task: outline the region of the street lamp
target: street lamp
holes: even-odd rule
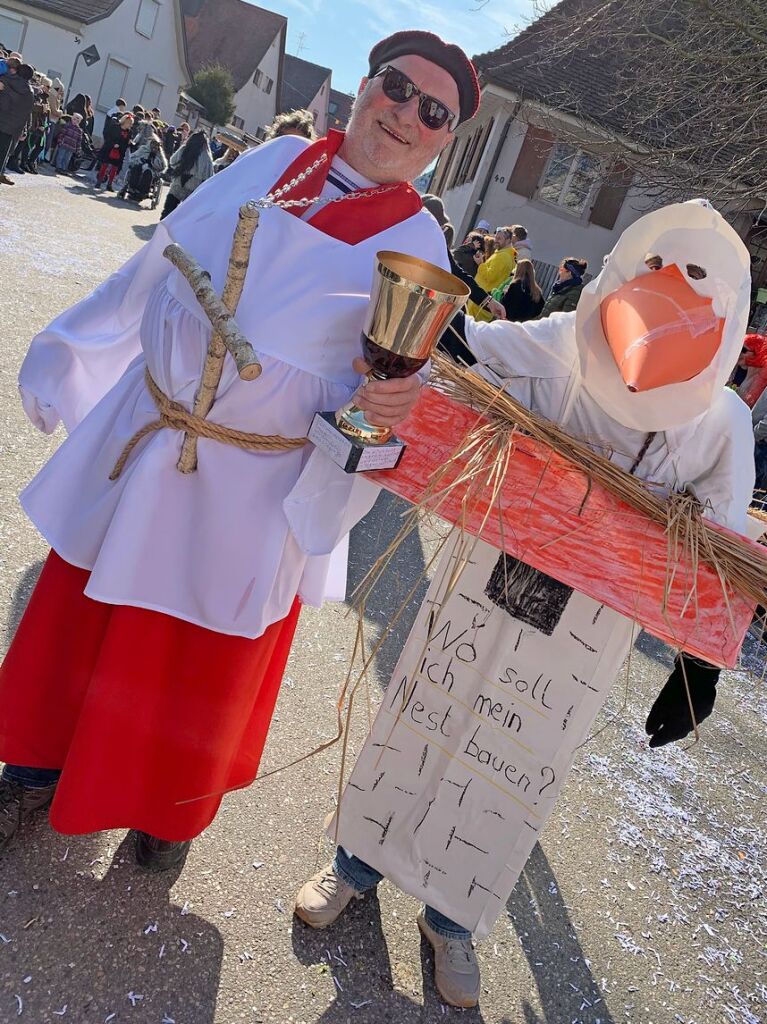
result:
[[[71,90],[78,62],[82,58],[87,66],[91,66],[100,60],[100,55],[95,45],[92,45],[87,48],[76,55],[71,73],[65,98],[65,105],[67,103]]]

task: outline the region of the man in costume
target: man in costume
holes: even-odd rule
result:
[[[480,977],[469,928],[486,935],[507,899],[562,786],[579,744],[585,739],[632,641],[634,622],[479,541],[456,591],[443,600],[440,581],[452,568],[446,556],[417,619],[390,689],[343,797],[336,859],[301,887],[295,913],[313,928],[330,926],[350,902],[388,875],[413,895],[429,893],[417,924],[435,949],[435,982],[446,1002],[467,1008],[478,1001]],[[529,323],[483,323],[459,316],[453,323],[464,336],[446,345],[528,408],[584,440],[619,467],[670,492],[690,491],[700,501],[705,516],[744,534],[754,475],[749,410],[725,384],[739,355],[747,318],[750,279],[748,251],[733,230],[709,204],[698,201],[668,207],[643,217],[624,232],[597,279],[586,286],[576,311]],[[686,677],[697,723],[713,711],[719,669],[682,654],[646,719],[651,748],[683,738],[693,727],[685,684]],[[476,761],[484,728],[514,765],[506,781],[529,780],[511,796],[529,817],[510,835],[511,803],[487,811],[477,794],[479,770],[464,804],[453,788],[467,779],[466,763],[488,765],[492,757]],[[445,650],[432,644],[431,615],[445,602],[435,628],[461,630],[459,605],[472,609],[464,640],[482,630],[484,649],[473,640],[466,687],[447,703],[457,673],[456,662],[429,667],[425,651]],[[547,670],[557,677],[544,699],[548,722],[534,719],[541,708],[524,709],[528,690],[510,685],[513,702],[497,686],[491,699],[481,695],[482,680],[501,680],[504,665],[515,664],[509,683],[542,671],[567,643],[577,648],[571,663]],[[566,617],[568,604],[578,604],[582,621],[595,631],[579,644]],[[539,750],[545,750],[546,785],[525,800],[530,778],[539,778]],[[406,745],[422,753],[420,766],[405,776]],[[421,727],[406,712],[416,705],[424,723],[429,710],[432,723]],[[457,826],[478,845],[452,843]],[[581,670],[575,659],[590,652],[597,662]],[[502,708],[511,708],[503,728],[494,725]],[[428,749],[434,749],[431,773],[423,770]],[[445,843],[440,823],[454,823]],[[526,592],[537,605],[524,607]],[[481,722],[490,706],[494,720]],[[494,772],[503,762],[492,756]]]
[[[261,147],[206,184],[156,228],[152,241],[86,299],[61,315],[34,339],[20,374],[21,401],[33,424],[49,433],[62,421],[70,436],[21,496],[23,506],[52,549],[0,673],[0,851],[28,813],[51,804],[50,821],[62,833],[83,833],[117,827],[136,830],[138,863],[156,870],[182,865],[191,839],[211,823],[224,793],[254,781],[302,602],[344,597],[348,530],[371,508],[377,489],[338,470],[327,457],[302,442],[316,411],[337,409],[356,392],[367,366],[357,357],[377,251],[391,248],[447,267],[444,236],[409,182],[428,165],[479,106],[475,69],[462,51],[430,33],[407,30],[376,44],[347,130],[315,142],[288,136]],[[265,204],[235,320],[260,357],[263,374],[253,383],[241,381],[228,357],[209,420],[228,429],[296,441],[286,450],[247,451],[221,440],[199,438],[198,470],[186,476],[176,469],[183,434],[168,420],[141,439],[116,480],[112,469],[129,439],[153,421],[167,400],[191,409],[209,343],[210,325],[187,282],[162,255],[169,242],[179,243],[207,272],[220,295],[240,205],[274,194],[293,205]],[[367,383],[355,399],[375,423],[396,425],[416,402],[421,381],[409,379]]]

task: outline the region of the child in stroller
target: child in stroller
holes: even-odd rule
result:
[[[124,186],[118,195],[120,199],[131,199],[139,204],[151,196],[153,209],[158,205],[162,177],[168,165],[158,137],[152,136],[147,143],[141,146],[130,156],[127,175]]]

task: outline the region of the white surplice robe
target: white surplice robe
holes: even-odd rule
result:
[[[348,531],[371,507],[378,490],[366,481],[346,475],[312,447],[278,453],[249,452],[200,438],[198,471],[186,476],[175,469],[183,434],[166,428],[149,436],[135,448],[117,482],[108,477],[127,440],[158,415],[143,379],[146,367],[165,394],[191,408],[208,344],[210,326],[185,279],[161,255],[168,242],[177,241],[209,272],[218,294],[222,290],[240,204],[266,195],[307,142],[292,136],[261,147],[203,185],[156,229],[151,241],[92,294],[60,316],[33,340],[19,377],[24,409],[38,427],[50,433],[61,419],[70,435],[20,497],[34,524],[65,561],[92,571],[85,594],[103,602],[153,609],[225,634],[256,637],[287,613],[296,594],[312,605],[344,596]],[[236,320],[262,361],[263,373],[255,382],[242,382],[229,356],[210,419],[241,431],[304,437],[315,412],[336,409],[351,397],[360,380],[350,364],[361,353],[360,336],[378,250],[405,252],[447,267],[445,240],[434,219],[424,210],[354,246],[337,240],[281,209],[262,210]]]

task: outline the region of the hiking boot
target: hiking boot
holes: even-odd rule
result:
[[[137,864],[146,870],[154,872],[161,872],[184,866],[192,841],[168,841],[159,839],[145,832],[135,831],[135,855]]]
[[[361,899],[363,894],[344,882],[338,874],[331,863],[306,882],[299,891],[296,898],[294,912],[303,922],[315,929],[323,929],[334,923],[352,899]]]
[[[0,857],[5,852],[23,821],[32,814],[47,807],[52,801],[57,783],[39,788],[31,788],[12,781],[0,778]]]
[[[474,949],[470,939],[447,938],[431,929],[422,911],[418,916],[417,923],[421,932],[433,948],[434,954],[434,981],[439,994],[446,1003],[455,1007],[470,1008],[478,1004],[480,989],[480,973]]]

